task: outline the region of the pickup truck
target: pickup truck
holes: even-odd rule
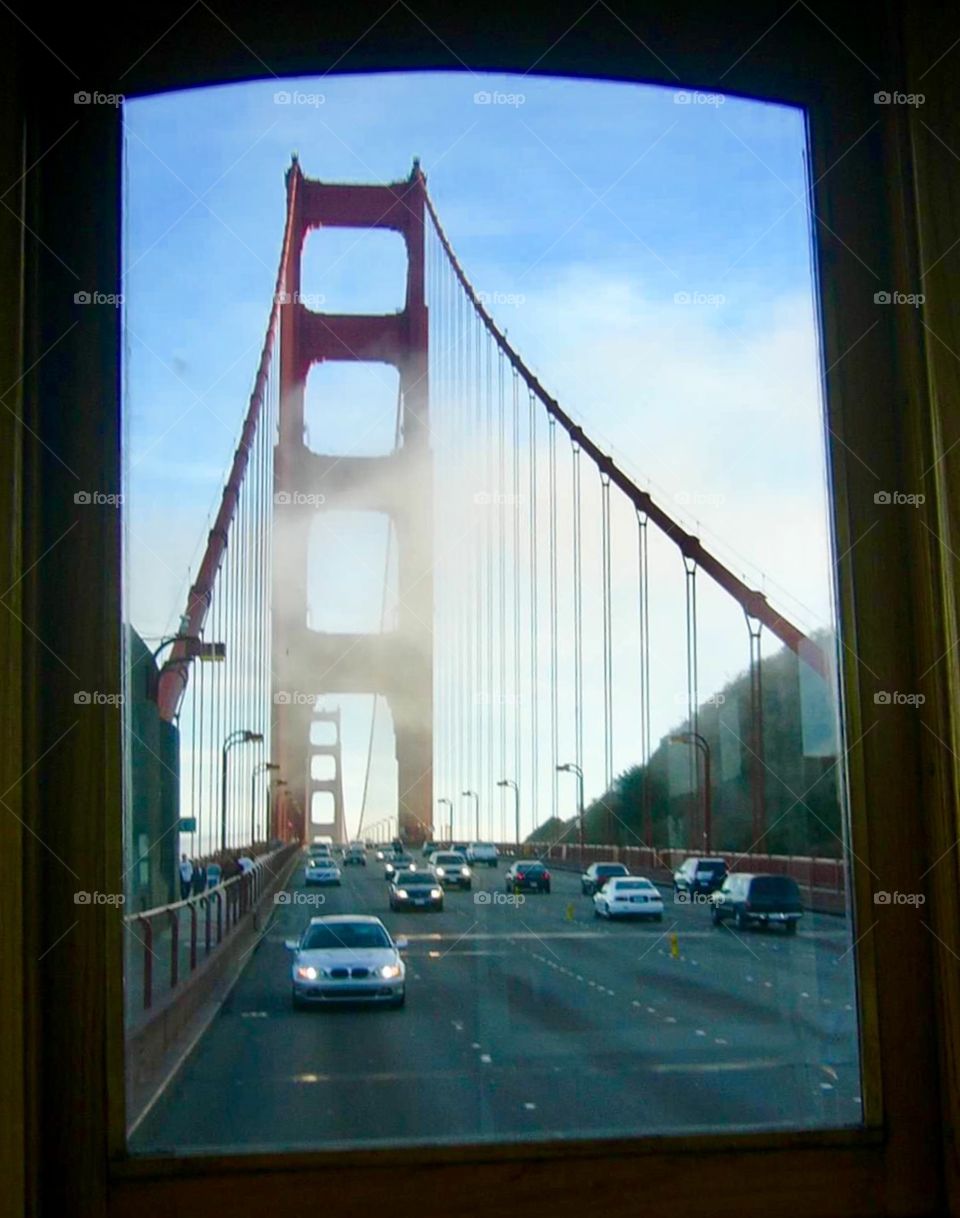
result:
[[[498,852],[495,844],[487,843],[471,842],[467,847],[466,855],[468,863],[474,865],[485,864],[494,868],[498,866]]]

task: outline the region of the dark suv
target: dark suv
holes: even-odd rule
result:
[[[755,924],[767,925],[781,924],[787,934],[794,934],[803,912],[800,890],[795,880],[784,875],[757,875],[733,873],[727,876],[719,890],[711,895],[711,920],[717,927],[731,917],[737,929],[742,931]]]
[[[728,870],[726,862],[720,858],[705,858],[695,857],[686,859],[674,874],[673,881],[675,894],[685,893],[691,895],[708,894],[720,888],[727,876]]]

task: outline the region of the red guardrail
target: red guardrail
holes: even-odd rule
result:
[[[300,850],[298,845],[288,845],[255,861],[252,869],[200,894],[192,895],[184,900],[126,916],[124,920],[125,931],[142,945],[142,955],[135,944],[128,943],[128,985],[136,980],[131,967],[140,955],[140,1010],[150,1011],[158,995],[154,972],[165,963],[168,982],[163,993],[175,990],[181,982],[182,971],[191,976],[217,949],[248,912],[257,907],[269,883],[276,877],[276,865],[282,866],[292,851]],[[203,923],[203,952],[199,951],[199,924]],[[188,921],[186,941],[181,934],[181,919]]]

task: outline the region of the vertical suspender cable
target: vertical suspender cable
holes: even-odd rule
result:
[[[583,663],[582,618],[581,492],[580,457],[580,446],[572,440],[573,520],[573,597],[574,619],[574,714],[576,763],[582,772],[583,766]],[[586,810],[581,808],[580,814]]]
[[[538,403],[533,393],[529,391],[529,522],[530,530],[529,553],[530,601],[530,699],[531,765],[529,785],[530,792],[529,801],[534,827],[537,823],[538,801],[538,776],[540,761],[538,732],[539,724],[539,684],[538,680],[539,638],[538,607],[538,518],[537,443],[536,416]]]
[[[688,717],[689,730],[695,736],[699,734],[698,665],[696,594],[696,562],[684,556],[686,603],[687,685]],[[700,814],[700,761],[699,746],[689,748],[690,782],[694,804],[691,812],[689,844],[695,848],[700,845],[704,826],[695,831],[693,826],[699,824]]]
[[[499,766],[501,777],[508,774],[506,751],[507,729],[506,621],[506,479],[505,456],[505,402],[504,357],[501,351],[498,366],[498,473],[497,478],[498,512],[498,662],[499,671],[498,684]],[[500,788],[500,814],[502,823],[504,816],[506,788]]]
[[[551,816],[555,818],[558,814],[559,717],[558,694],[558,607],[557,584],[557,483],[556,422],[551,415],[548,420],[549,433],[549,595],[550,617],[550,705],[551,735]]]
[[[649,568],[647,516],[638,511],[638,606],[639,628],[639,664],[641,761],[643,769],[642,812],[644,841],[648,848],[652,848],[653,842],[650,761],[651,757],[649,622]]]
[[[603,648],[604,733],[605,789],[609,793],[613,780],[612,649],[611,561],[610,486],[610,479],[601,474],[602,564],[602,624]],[[607,809],[606,841],[613,842],[611,814]]]
[[[514,733],[514,780],[521,789],[522,746],[521,737],[521,629],[520,528],[520,431],[519,380],[515,372],[512,378],[512,488],[511,503],[513,523],[512,567],[513,613],[513,685],[512,714]],[[502,825],[502,836],[506,834],[505,825]]]

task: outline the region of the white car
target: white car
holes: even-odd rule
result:
[[[332,859],[321,856],[308,858],[305,868],[304,879],[305,885],[341,885],[341,869]]]
[[[496,846],[491,843],[470,842],[466,854],[467,862],[474,866],[482,863],[492,867],[497,867],[499,855]]]
[[[458,887],[469,891],[472,886],[472,878],[470,869],[466,862],[465,856],[459,853],[439,851],[433,853],[430,857],[430,865],[443,887]]]
[[[405,965],[399,953],[408,946],[405,938],[394,941],[379,918],[365,915],[338,915],[312,918],[300,938],[286,941],[286,947],[294,953],[292,968],[292,1002],[295,1007],[339,1001],[354,1001],[401,1007],[405,1000]]]
[[[662,896],[658,888],[647,878],[635,876],[617,876],[609,879],[601,890],[594,895],[594,909],[596,916],[603,916],[611,919],[620,916],[642,917],[662,922],[664,908]]]

